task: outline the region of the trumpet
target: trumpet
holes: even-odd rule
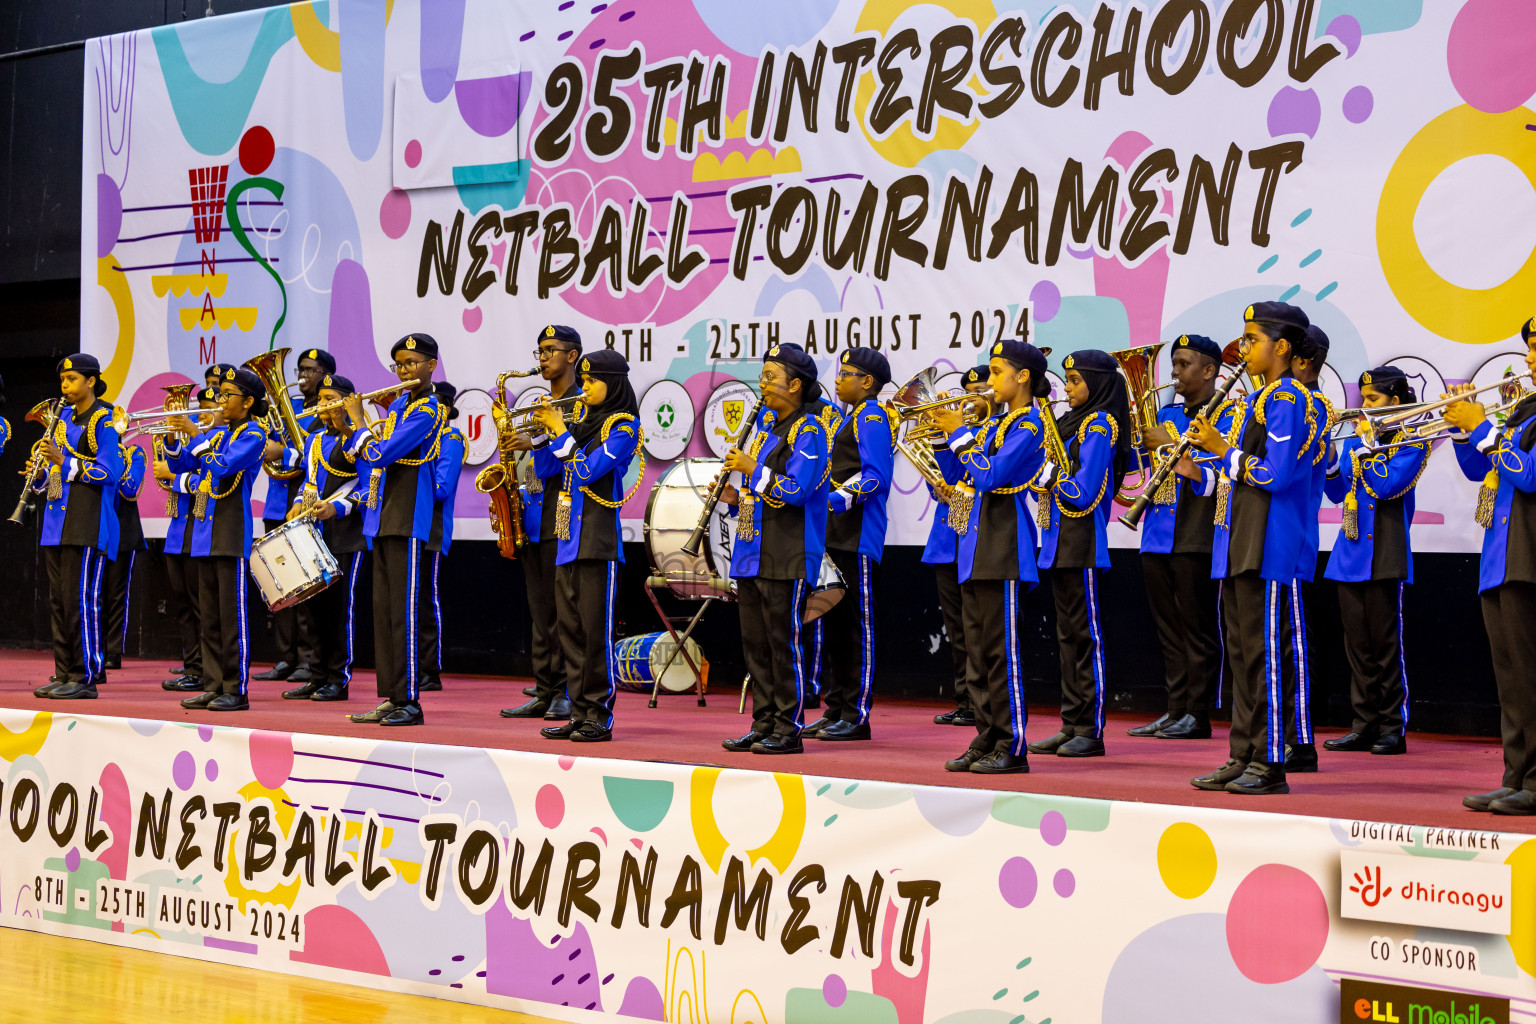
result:
[[[576,413],[583,400],[582,396],[578,394],[529,406],[522,409],[509,410],[499,428],[506,433],[543,433],[545,429],[532,417],[543,408],[559,409],[565,422],[573,422]]]
[[[400,382],[357,396],[364,402],[373,402],[377,403],[386,397],[392,400],[400,393],[414,386],[415,382]],[[347,404],[348,399],[344,398],[316,404],[305,410],[306,414],[316,416],[320,414],[341,409]]]
[[[188,414],[194,384],[179,384],[162,387],[167,396],[161,409],[151,409],[129,412],[120,407],[114,407],[111,422],[123,442],[135,435],[162,436],[180,433],[165,420]]]
[[[1412,422],[1460,401],[1469,401],[1478,394],[1498,388],[1502,395],[1508,390],[1503,403],[1489,411],[1490,415],[1499,415],[1512,409],[1528,393],[1521,389],[1520,381],[1531,379],[1529,374],[1506,376],[1492,383],[1454,393],[1440,399],[1403,405],[1345,409],[1338,413],[1338,423],[1353,423],[1355,433],[1367,448],[1380,448],[1378,439],[1381,434],[1402,427],[1422,441],[1429,435],[1438,440],[1440,436],[1455,431],[1440,417],[1433,417],[1417,423]]]

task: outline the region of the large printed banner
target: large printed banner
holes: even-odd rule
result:
[[[885,351],[899,381],[927,366],[963,371],[1004,334],[1051,347],[1055,367],[1073,349],[1150,345],[1192,332],[1231,340],[1250,301],[1279,298],[1303,305],[1333,340],[1325,385],[1337,405],[1353,405],[1358,373],[1391,359],[1426,393],[1520,369],[1519,325],[1536,312],[1536,114],[1524,105],[1536,90],[1536,8],[1507,0],[1172,0],[1114,3],[1085,0],[829,0],[506,3],[489,0],[334,0],[187,22],[91,41],[85,71],[82,346],[100,356],[119,401],[142,408],[213,360],[239,362],[271,347],[327,346],[362,387],[384,385],[389,343],[415,330],[440,340],[442,374],[470,392],[460,422],[472,449],[457,503],[462,536],[490,536],[472,473],[494,454],[487,390],[502,370],[531,368],[538,330],[562,322],[631,360],[651,456],[624,516],[634,539],[651,485],[675,457],[716,453],[766,349],[793,340],[816,356],[826,376],[848,345]],[[1414,543],[1422,550],[1475,551],[1474,490],[1442,453],[1421,483]],[[932,504],[913,469],[899,467],[890,542],[923,541]],[[153,531],[162,501],[148,493],[141,508]]]
[[[0,710],[0,923],[344,983],[380,986],[585,1022],[602,1013],[694,1024],[951,1024],[1324,1022],[1341,1018],[1439,1024],[1529,1019],[1536,996],[1536,839],[1508,834],[887,783],[82,716]],[[1351,1017],[1362,998],[1392,1015]],[[1454,1001],[1477,1016],[1436,1016]]]

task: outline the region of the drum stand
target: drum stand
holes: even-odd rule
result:
[[[698,609],[692,616],[683,632],[679,634],[672,618],[663,609],[656,594],[657,586],[668,588],[669,584],[665,577],[653,576],[647,579],[645,590],[658,616],[666,628],[674,644],[674,648],[660,672],[656,674],[657,682],[653,684],[648,707],[656,708],[661,687],[659,681],[680,653],[695,678],[697,702],[700,707],[706,706],[703,672],[687,652],[684,645],[707,609],[716,599],[711,597],[704,598]]]

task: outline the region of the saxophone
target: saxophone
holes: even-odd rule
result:
[[[1060,435],[1049,396],[1036,399],[1036,405],[1042,424],[1043,441],[1047,457],[1054,466],[1055,477],[1068,472],[1068,457],[1065,445]],[[1050,526],[1054,496],[1054,479],[1047,481],[1041,481],[1041,485],[1035,488],[1038,498],[1036,514],[1037,525],[1043,530]]]
[[[522,521],[523,503],[517,479],[515,456],[509,462],[509,436],[502,428],[512,420],[504,414],[495,418],[498,440],[498,461],[482,470],[475,478],[475,488],[489,497],[491,526],[497,537],[499,552],[502,557],[515,560],[529,539]],[[493,402],[502,409],[507,409],[505,382],[512,377],[526,377],[538,373],[537,368],[526,371],[508,371],[499,375],[494,386]]]

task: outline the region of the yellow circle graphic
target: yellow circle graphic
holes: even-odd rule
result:
[[[1169,826],[1163,833],[1157,846],[1157,863],[1160,876],[1170,892],[1183,899],[1193,899],[1202,895],[1209,889],[1214,880],[1217,868],[1217,858],[1213,843],[1205,831],[1192,823],[1179,822]]]

